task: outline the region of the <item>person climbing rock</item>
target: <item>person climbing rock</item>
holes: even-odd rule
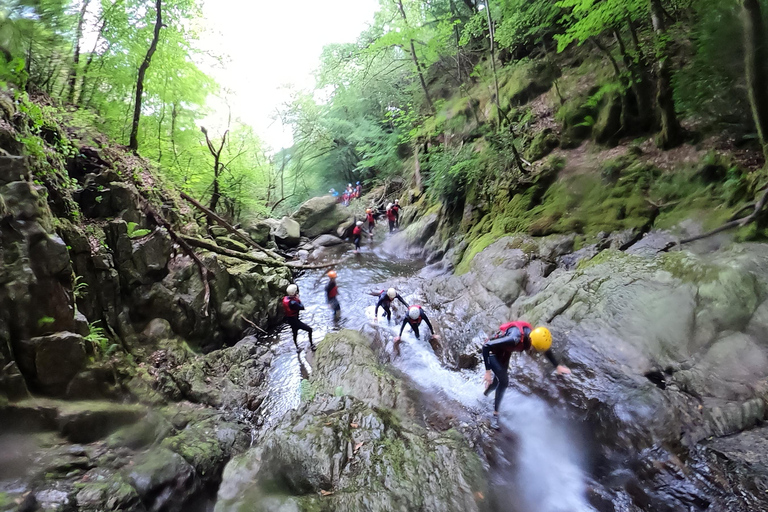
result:
[[[491,428],[499,429],[498,414],[500,405],[509,382],[508,375],[509,364],[512,353],[528,351],[531,347],[544,354],[555,367],[558,374],[571,374],[570,368],[559,363],[551,350],[552,336],[549,330],[544,327],[537,327],[533,329],[529,322],[517,321],[501,325],[497,334],[485,341],[482,351],[486,372],[484,378],[486,388],[484,394],[487,396],[495,390],[494,412],[491,423]]]
[[[375,308],[374,315],[374,320],[378,321],[378,310],[381,306],[386,316],[389,323],[391,320],[391,308],[393,300],[398,300],[407,307],[410,307],[394,288],[390,288],[387,290],[382,290],[379,292],[371,292],[369,295],[378,296],[378,301]]]
[[[435,335],[434,329],[429,319],[423,309],[420,305],[413,305],[408,308],[408,312],[401,325],[400,333],[394,340],[394,348],[396,353],[399,354],[399,347],[404,329],[406,325],[410,325],[413,332],[417,339],[420,339],[420,334],[419,327],[423,320],[429,328],[431,334],[430,339],[439,339],[439,336]]]
[[[366,231],[363,227],[363,221],[357,221],[352,233],[354,243],[356,248],[354,252],[358,253],[360,249],[360,243],[363,232],[364,233],[368,234],[369,238],[373,237],[372,233]]]
[[[396,229],[399,229],[399,221],[400,211],[401,207],[399,203],[399,199],[396,199],[392,207],[392,210],[395,216],[395,225]]]
[[[299,315],[300,311],[306,309],[301,302],[299,295],[299,287],[295,284],[289,284],[286,290],[287,295],[283,298],[282,303],[285,321],[291,328],[293,336],[293,340],[296,347],[297,352],[301,351],[298,345],[298,330],[305,330],[308,334],[311,350],[317,350],[313,342],[312,337],[313,329],[299,319]]]
[[[366,208],[366,218],[368,225],[368,229],[371,234],[373,234],[373,232],[375,225],[375,221],[372,209],[368,208],[367,210]]]
[[[390,233],[394,231],[397,218],[396,214],[393,210],[393,203],[388,203],[386,210],[386,214],[389,224],[389,229]]]
[[[325,288],[327,301],[334,314],[334,320],[338,320],[341,315],[341,308],[338,299],[338,286],[336,282],[337,272],[332,270],[327,273],[329,280]]]

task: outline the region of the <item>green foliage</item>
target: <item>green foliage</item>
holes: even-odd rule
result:
[[[55,318],[49,317],[50,316],[46,316],[39,319],[38,320],[38,328],[39,326],[41,328],[52,324],[56,322]]]
[[[479,162],[472,146],[464,146],[457,150],[441,147],[428,153],[425,158],[423,164],[427,176],[426,181],[430,193],[449,204],[456,204],[458,198],[465,197],[469,187],[473,185],[482,177],[483,169]]]
[[[609,29],[620,29],[625,23],[647,18],[648,12],[648,0],[560,0],[556,5],[569,13],[563,17],[567,28],[563,34],[554,35],[558,45],[558,50],[562,51],[574,42],[581,44],[593,37],[599,36]]]
[[[84,339],[92,344],[95,351],[102,357],[108,356],[120,347],[116,344],[112,344],[107,336],[105,329],[99,326],[100,321],[96,321],[89,324],[89,334]]]
[[[134,239],[143,237],[151,233],[151,229],[137,229],[137,223],[133,222],[127,222],[127,234],[129,238]]]

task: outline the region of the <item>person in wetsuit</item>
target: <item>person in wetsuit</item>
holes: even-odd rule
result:
[[[311,350],[315,351],[316,347],[313,342],[312,337],[313,329],[299,319],[299,312],[305,309],[299,297],[299,290],[297,284],[289,284],[286,290],[287,295],[282,299],[282,304],[284,315],[284,320],[291,328],[294,342],[297,352],[301,351],[298,345],[297,339],[299,330],[305,330],[308,334]]]
[[[388,203],[386,210],[386,215],[388,220],[390,233],[394,231],[397,219],[397,215],[393,210],[393,203]]]
[[[517,321],[504,324],[499,327],[499,332],[490,339],[486,340],[482,350],[483,359],[486,371],[484,378],[486,388],[484,394],[488,395],[495,390],[494,410],[491,427],[495,429],[499,429],[498,414],[500,405],[509,382],[508,375],[509,362],[513,352],[520,352],[529,351],[532,347],[543,353],[556,369],[558,374],[571,374],[570,369],[566,366],[559,363],[551,349],[552,335],[546,327],[538,327],[534,330],[528,322]]]
[[[395,226],[398,230],[399,228],[399,219],[400,211],[401,207],[399,203],[399,199],[396,199],[392,207],[392,210],[395,216]]]
[[[417,305],[413,305],[408,308],[408,313],[403,320],[399,335],[394,340],[394,349],[396,354],[399,355],[399,347],[404,329],[409,324],[416,338],[420,340],[420,332],[419,328],[423,320],[426,323],[430,331],[430,340],[434,339],[438,341],[439,337],[435,334],[434,329],[429,319],[421,306]]]
[[[359,252],[360,248],[361,237],[364,232],[368,234],[370,238],[372,238],[372,234],[366,231],[363,227],[363,221],[357,221],[352,233],[355,246],[355,253]]]
[[[366,211],[366,218],[368,225],[368,229],[369,233],[373,234],[373,232],[375,225],[375,221],[372,208],[371,210],[369,207]]]
[[[378,310],[380,306],[386,315],[388,322],[391,322],[391,305],[393,300],[398,300],[407,307],[409,306],[393,287],[387,290],[383,290],[378,293],[374,292],[370,294],[374,296],[378,296],[378,301],[375,308],[374,316],[374,320],[378,320]]]
[[[327,301],[334,314],[334,320],[338,320],[341,315],[341,308],[338,299],[338,287],[336,281],[337,275],[336,271],[331,270],[327,274],[329,280],[325,288]]]

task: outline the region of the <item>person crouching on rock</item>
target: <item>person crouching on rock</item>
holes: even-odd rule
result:
[[[313,342],[312,337],[313,329],[299,319],[299,312],[305,309],[299,297],[299,287],[295,284],[289,284],[286,290],[287,295],[283,299],[282,303],[285,321],[291,328],[294,342],[297,352],[301,351],[298,345],[297,339],[299,330],[305,330],[308,334],[311,350],[315,351],[316,347]]]
[[[484,393],[487,397],[492,391],[496,390],[493,417],[491,423],[491,428],[499,429],[498,413],[501,402],[509,382],[508,375],[509,362],[513,352],[520,352],[529,351],[531,347],[544,354],[555,367],[558,374],[571,374],[570,369],[566,366],[558,363],[551,349],[552,335],[546,327],[537,327],[533,329],[529,323],[518,321],[504,324],[499,327],[499,332],[485,342],[482,351],[486,372],[484,378],[486,388]]]
[[[325,288],[327,301],[334,314],[334,320],[338,320],[341,316],[341,308],[338,299],[338,287],[336,281],[337,275],[336,271],[331,270],[327,274],[329,281]]]
[[[397,215],[393,209],[394,203],[388,203],[386,210],[386,215],[388,220],[390,233],[394,231],[397,219]]]
[[[375,225],[375,221],[372,208],[371,210],[369,207],[366,211],[366,218],[368,225],[368,229],[370,234],[373,234],[374,229]]]
[[[430,332],[430,339],[440,339],[434,332],[434,329],[429,319],[421,306],[417,305],[413,305],[409,307],[408,312],[401,325],[400,333],[394,340],[394,348],[396,353],[399,354],[399,347],[402,337],[403,331],[406,325],[410,325],[413,332],[416,338],[420,340],[420,334],[419,327],[423,320],[429,328]]]
[[[394,300],[398,300],[407,307],[409,306],[394,288],[390,288],[387,290],[382,290],[379,292],[370,292],[370,295],[378,296],[378,301],[375,308],[374,315],[374,320],[378,321],[378,312],[380,306],[390,323],[391,319],[391,305]]]
[[[361,237],[364,232],[371,238],[374,236],[363,228],[363,221],[357,221],[352,233],[353,235],[353,239],[355,246],[355,253],[359,253],[360,247]]]

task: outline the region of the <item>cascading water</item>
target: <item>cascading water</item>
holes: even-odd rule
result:
[[[496,510],[535,512],[593,511],[585,499],[585,478],[577,434],[542,400],[508,390],[501,413],[502,432],[493,434],[493,445],[496,455],[489,471]],[[325,303],[324,285],[327,281],[323,271],[308,271],[297,280],[306,309],[301,315],[303,320],[313,327],[315,343],[321,343],[325,334],[342,328],[359,329],[372,327],[391,349],[391,340],[398,335],[405,310],[400,303],[395,303],[392,322],[374,318],[375,297],[368,294],[394,285],[408,302],[418,302],[419,282],[428,274],[419,274],[422,263],[393,258],[377,248],[364,248],[362,253],[346,260],[337,267],[342,319],[335,323]],[[392,358],[392,365],[403,373],[420,393],[435,402],[431,405],[453,410],[458,408],[466,412],[467,421],[485,421],[492,412],[492,398],[483,396],[482,371],[454,371],[443,367],[427,341],[428,327],[422,326],[422,340],[416,339],[406,326],[399,356]],[[304,351],[297,355],[290,330],[286,326],[274,335],[275,356],[268,380],[270,391],[263,407],[265,426],[273,424],[300,404],[303,376],[310,372],[313,361],[306,333],[299,332],[299,345]],[[441,315],[428,310],[431,321],[440,330]]]

